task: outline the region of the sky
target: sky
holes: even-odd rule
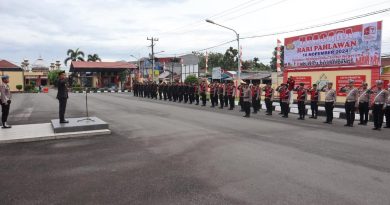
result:
[[[66,50],[79,48],[87,54],[97,54],[105,61],[136,60],[130,56],[140,57],[147,56],[151,53],[149,37],[159,38],[155,46],[155,52],[165,51],[155,56],[165,57],[181,55],[217,45],[235,39],[235,34],[231,31],[205,22],[205,19],[210,19],[220,24],[234,29],[243,37],[267,34],[277,34],[266,37],[241,40],[242,52],[242,58],[245,60],[257,57],[265,64],[269,64],[273,49],[276,45],[276,40],[303,34],[342,27],[383,20],[382,54],[390,54],[390,12],[327,26],[280,35],[276,33],[283,31],[288,31],[335,21],[379,10],[390,8],[390,0],[328,0],[324,1],[312,0],[213,0],[82,0],[0,0],[0,59],[6,59],[18,65],[24,59],[29,59],[31,64],[41,55],[47,64],[58,60],[62,62],[66,57]],[[237,41],[208,50],[208,52],[223,52],[230,46],[237,47]]]

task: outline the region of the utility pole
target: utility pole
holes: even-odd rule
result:
[[[155,44],[154,42],[159,40],[158,38],[150,37],[152,38],[146,37],[148,38],[146,39],[151,41],[151,47],[150,45],[152,52],[152,80],[154,83],[154,69],[155,65],[154,52],[154,48]]]

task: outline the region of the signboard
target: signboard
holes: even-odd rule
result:
[[[294,37],[288,38],[285,39],[284,61],[285,68],[290,69],[314,68],[327,67],[354,66],[380,66],[381,62],[380,58],[381,54],[382,21],[331,30]]]
[[[302,83],[306,84],[303,86],[306,88],[308,88],[312,86],[312,77],[310,76],[292,76],[292,77],[295,81],[295,86],[297,86],[301,83]]]
[[[341,88],[346,86],[350,83],[348,81],[351,79],[355,81],[354,84],[355,87],[358,88],[366,81],[366,76],[364,75],[344,75],[342,76],[336,76],[336,88],[337,96],[346,96],[347,94],[348,93],[343,93],[339,92]]]
[[[216,79],[220,80],[221,78],[222,73],[221,71],[221,67],[216,67],[212,69],[212,79]]]

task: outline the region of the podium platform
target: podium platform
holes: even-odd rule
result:
[[[107,135],[111,134],[108,124],[100,119],[95,117],[91,118],[93,120],[82,120],[86,118],[69,118],[69,123],[64,124],[60,124],[58,120],[54,120],[50,123],[35,124],[15,125],[10,129],[0,129],[0,144],[14,143],[39,141],[61,139],[84,137],[96,136],[101,135]]]
[[[84,117],[86,118],[68,118],[69,123],[59,123],[58,119],[51,120],[52,126],[55,134],[56,133],[77,132],[82,131],[101,130],[105,129],[109,129],[109,125],[107,123],[100,119],[96,117],[88,117],[90,118]]]

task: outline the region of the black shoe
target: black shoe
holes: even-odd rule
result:
[[[313,119],[316,117],[312,116],[308,118]]]
[[[346,124],[343,126],[348,127],[350,126],[350,124]]]
[[[9,125],[8,125],[5,123],[4,122],[2,128],[4,129],[8,129],[13,127]]]
[[[390,128],[390,126],[384,126],[386,127],[382,127],[385,128]]]
[[[330,122],[326,122],[329,124],[332,124],[331,120]]]
[[[271,116],[273,114],[270,113],[265,114]]]
[[[323,123],[328,123],[328,121],[324,121]]]
[[[317,119],[317,116],[316,116],[312,119]]]
[[[378,130],[378,131],[382,129],[380,128],[374,127],[376,128],[372,128],[372,130]]]
[[[363,125],[365,124],[361,122],[359,123],[357,124],[359,125]]]
[[[65,123],[69,123],[69,121],[65,120],[60,121],[61,124]]]
[[[354,127],[351,123],[349,126],[350,127]]]
[[[283,115],[282,117],[284,118],[288,118],[288,116]]]
[[[229,108],[229,110],[233,110],[233,108]]]
[[[242,116],[248,118],[251,116],[247,115]]]
[[[257,114],[257,112],[253,112],[253,114]]]

